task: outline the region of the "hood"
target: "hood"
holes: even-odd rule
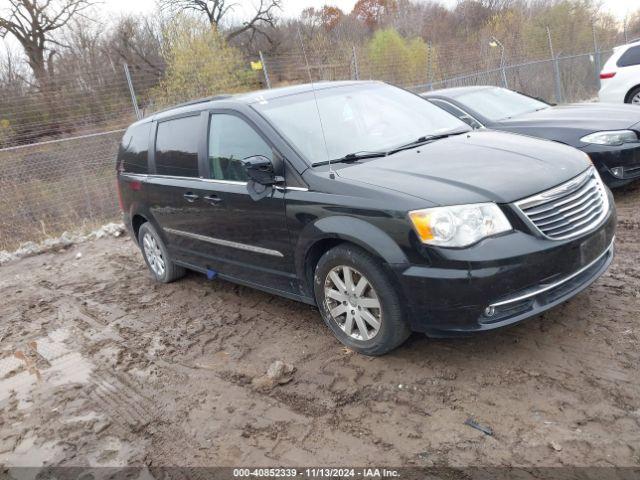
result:
[[[579,130],[585,133],[607,130],[622,130],[634,127],[640,129],[640,107],[625,104],[587,103],[552,107],[539,111],[520,115],[514,118],[496,122],[498,127],[542,127],[567,130],[565,129]]]
[[[577,150],[557,143],[524,136],[492,131],[477,131],[443,139],[412,149],[339,169],[336,174],[344,178],[397,191],[423,199],[437,205],[450,205],[481,202],[509,203],[553,187],[576,176],[590,165],[587,155]]]

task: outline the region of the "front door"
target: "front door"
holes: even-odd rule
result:
[[[193,203],[199,212],[197,222],[190,226],[191,238],[198,241],[197,252],[206,268],[243,281],[289,292],[296,290],[295,271],[285,214],[284,192],[274,189],[271,195],[254,202],[247,192],[246,176],[242,160],[250,156],[261,155],[271,159],[277,166],[282,164],[273,148],[249,121],[236,113],[212,113],[209,120],[207,151],[200,188],[196,193],[199,198]]]

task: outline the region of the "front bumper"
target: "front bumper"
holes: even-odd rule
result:
[[[567,300],[586,288],[605,272],[613,258],[613,244],[616,222],[615,208],[611,198],[609,215],[597,229],[584,236],[566,241],[549,240],[518,230],[502,236],[487,239],[468,249],[441,251],[442,257],[438,259],[438,267],[414,265],[396,272],[408,306],[410,325],[413,330],[435,337],[446,337],[491,330],[516,323],[545,311]]]
[[[515,294],[491,304],[486,308],[481,323],[492,328],[496,328],[507,325],[540,313],[559,304],[575,295],[586,288],[598,278],[609,266],[613,260],[614,250],[613,240],[609,247],[598,257],[590,263],[572,274],[558,280],[548,283],[542,283],[537,286]]]
[[[613,188],[622,186],[640,178],[640,143],[632,143],[619,146],[589,145],[580,149],[588,154],[599,173],[604,183]],[[613,175],[612,168],[622,168],[622,176]]]

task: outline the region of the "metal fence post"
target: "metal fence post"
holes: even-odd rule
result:
[[[262,68],[264,75],[266,84],[268,89],[271,89],[271,84],[265,59],[263,55],[262,51],[259,51],[259,56],[262,67]]]
[[[559,61],[558,57],[554,53],[551,35],[550,29],[547,25],[546,29],[548,38],[549,47],[554,69],[555,85],[555,94],[557,103],[562,103],[563,101],[561,79]]]
[[[135,114],[137,119],[141,119],[141,114],[140,110],[138,106],[137,99],[134,89],[129,69],[128,64],[125,62],[123,66],[129,90],[134,109]]]
[[[502,73],[502,77],[503,83],[504,88],[509,88],[508,86],[508,82],[507,78],[506,69],[505,65],[503,64],[501,68]]]
[[[432,47],[431,43],[427,43],[427,80],[428,88],[431,92],[433,89],[433,80],[434,76],[433,67],[433,60]]]
[[[596,83],[599,89],[601,85],[600,78],[600,73],[602,68],[601,65],[601,55],[597,40],[595,24],[592,24],[592,28],[594,47],[594,62]]]
[[[558,104],[563,103],[564,100],[560,68],[559,60],[559,56],[555,56],[553,61],[554,63],[555,78],[556,100]]]
[[[354,68],[354,79],[356,80],[360,80],[360,76],[358,60],[355,44],[352,47],[352,60]]]
[[[505,88],[509,88],[508,83],[506,71],[506,58],[505,49],[504,45],[496,40],[495,40],[499,45],[501,48],[501,60],[500,64],[503,84],[504,89]]]

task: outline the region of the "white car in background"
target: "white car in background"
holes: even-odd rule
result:
[[[615,48],[613,54],[605,64],[600,74],[601,86],[599,93],[599,98],[600,102],[616,103],[626,103],[635,104],[640,106],[640,38],[628,44]]]

